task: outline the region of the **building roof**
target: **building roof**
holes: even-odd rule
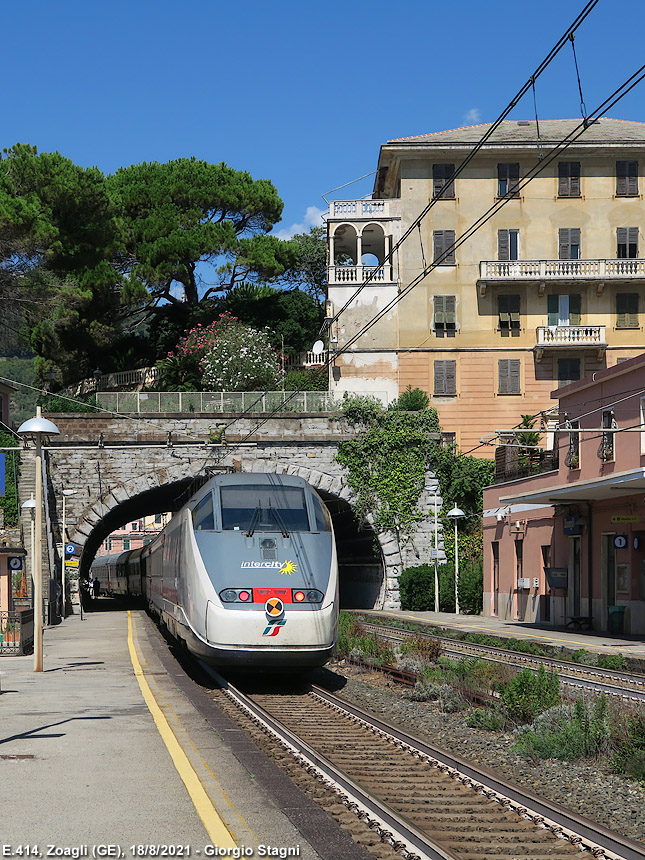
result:
[[[552,391],[551,398],[560,400],[571,394],[593,386],[612,378],[634,371],[643,371],[645,368],[645,352],[641,354],[623,361],[610,367],[595,371],[591,374]]]
[[[559,142],[580,125],[581,119],[572,119],[540,120],[538,137],[536,120],[504,120],[490,138],[486,145],[523,144],[542,142],[546,144]],[[604,116],[590,125],[576,144],[623,143],[645,143],[645,123],[611,118]],[[460,128],[389,140],[387,144],[423,144],[439,147],[449,145],[475,145],[491,126],[491,122]]]

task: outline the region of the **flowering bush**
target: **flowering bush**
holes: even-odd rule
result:
[[[209,326],[197,325],[185,334],[176,347],[160,365],[164,370],[164,381],[170,382],[172,378],[180,383],[200,380],[202,389],[221,391],[254,391],[278,387],[281,381],[281,372],[277,354],[270,344],[267,332],[257,330],[242,323],[226,311]]]
[[[266,331],[259,331],[241,323],[229,314],[222,314],[219,319],[207,329],[207,339],[197,337],[196,349],[203,349],[200,365],[205,386],[214,390],[235,391],[254,391],[275,388],[281,383],[281,372],[276,352],[271,345]]]

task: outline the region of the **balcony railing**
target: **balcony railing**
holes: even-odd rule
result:
[[[500,280],[504,281],[515,280],[594,280],[636,278],[645,278],[645,259],[598,259],[594,260],[550,260],[480,261],[480,280]]]
[[[345,219],[350,220],[362,218],[370,218],[383,219],[399,216],[399,200],[369,200],[331,201],[329,211],[329,217],[336,219]]]
[[[578,325],[572,326],[559,325],[555,326],[538,326],[536,344],[538,348],[559,347],[606,347],[605,330],[605,325]]]
[[[382,283],[392,283],[392,267],[390,263],[379,267],[362,265],[358,266],[349,265],[335,266],[328,267],[328,283],[340,285],[352,285],[361,283],[371,276],[371,283],[377,284]]]

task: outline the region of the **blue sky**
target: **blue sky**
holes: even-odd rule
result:
[[[4,6],[1,61],[3,105],[1,146],[28,141],[43,151],[57,150],[82,166],[96,165],[106,173],[131,163],[191,156],[227,164],[273,181],[286,205],[280,230],[306,229],[326,206],[321,195],[375,169],[380,144],[386,140],[494,120],[585,4],[582,0],[542,0],[540,4],[502,0],[453,2],[450,6],[426,0],[347,0],[341,5],[280,0],[225,3],[218,0],[185,0],[183,5],[165,0],[34,0]],[[626,0],[618,12],[610,0],[602,0],[576,34],[576,47],[586,105],[591,110],[643,63],[642,39],[645,11],[643,0]],[[569,46],[536,84],[540,118],[579,117],[579,98],[571,50]],[[618,118],[645,120],[643,84],[610,113]],[[371,190],[372,176],[332,195],[336,199],[358,198]],[[516,108],[511,118],[534,118],[532,95]]]

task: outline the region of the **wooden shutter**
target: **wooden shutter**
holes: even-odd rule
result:
[[[581,325],[581,298],[580,294],[569,294],[569,325]]]
[[[618,328],[636,328],[639,324],[639,297],[638,293],[618,293],[616,296],[616,303],[617,319],[616,324]]]
[[[434,262],[439,261],[439,265],[447,265],[455,263],[455,251],[453,247],[445,257],[443,256],[447,249],[454,245],[455,239],[455,230],[444,230],[442,231],[433,231],[434,255]]]
[[[454,198],[455,194],[454,182],[451,181],[454,174],[455,168],[454,164],[433,164],[433,197]]]
[[[550,294],[547,298],[548,326],[557,326],[559,323],[559,294]]]
[[[638,161],[617,161],[616,166],[616,196],[638,196]]]
[[[634,259],[638,257],[638,237],[639,231],[638,227],[631,227],[627,228],[617,228],[617,259],[625,259],[627,258]]]
[[[580,228],[560,228],[559,233],[559,260],[569,260],[574,259],[571,255],[571,246],[576,245],[580,250]]]
[[[519,163],[512,163],[508,165],[509,169],[509,194],[513,197],[518,197],[520,196],[518,187],[520,175],[519,174]]]
[[[434,395],[452,395],[456,394],[456,360],[434,360]]]
[[[498,232],[498,261],[510,261],[510,238],[508,229],[500,229]]]
[[[521,363],[519,359],[506,359],[498,361],[498,377],[499,381],[498,394],[516,394],[520,393],[520,367]]]
[[[628,258],[638,258],[638,237],[639,231],[638,227],[631,227],[627,229],[627,254]]]
[[[434,327],[437,329],[454,329],[456,321],[456,296],[434,296]]]
[[[565,197],[576,197],[580,196],[580,162],[559,162],[558,169],[558,196]]]
[[[513,329],[519,332],[520,318],[520,295],[508,295],[504,294],[498,296],[498,304],[499,326],[500,330],[505,331]]]

